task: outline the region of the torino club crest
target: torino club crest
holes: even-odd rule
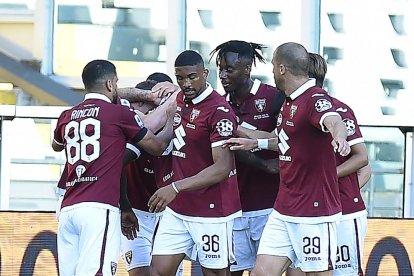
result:
[[[255,106],[258,112],[263,112],[266,106],[266,99],[256,99],[255,102]]]
[[[190,122],[193,122],[200,114],[200,110],[193,108],[193,109],[190,115]]]

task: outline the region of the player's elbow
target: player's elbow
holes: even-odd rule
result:
[[[52,144],[52,148],[55,152],[59,152],[63,150],[64,148],[64,146],[56,143],[57,142],[53,142]]]

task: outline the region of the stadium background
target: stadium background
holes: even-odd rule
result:
[[[178,53],[187,48],[198,50],[205,59],[210,72],[209,80],[218,90],[222,90],[214,61],[208,63],[208,54],[218,44],[230,39],[239,39],[266,44],[267,48],[264,53],[268,62],[253,69],[253,76],[273,85],[270,60],[276,46],[289,40],[303,43],[311,51],[320,53],[328,60],[328,72],[325,87],[331,94],[346,102],[354,109],[361,124],[373,170],[372,178],[362,191],[370,218],[365,253],[365,264],[373,268],[367,268],[367,275],[376,275],[375,265],[380,263],[378,275],[410,275],[413,250],[408,234],[414,229],[411,219],[414,215],[412,170],[414,113],[412,106],[414,94],[413,87],[414,63],[414,0],[293,0],[289,1],[275,0],[211,0],[207,1],[195,0],[0,0],[0,211],[0,240],[1,272],[5,275],[30,275],[30,265],[35,264],[35,275],[41,275],[42,268],[54,275],[53,254],[43,249],[35,262],[32,255],[46,245],[53,246],[56,227],[54,218],[49,212],[54,210],[56,200],[55,187],[64,163],[64,156],[53,152],[50,147],[52,134],[57,117],[63,109],[78,102],[82,98],[80,74],[82,68],[90,59],[101,58],[112,60],[118,68],[121,86],[134,85],[156,70],[173,76],[173,61]]]

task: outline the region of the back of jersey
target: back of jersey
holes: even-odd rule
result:
[[[120,178],[123,156],[127,139],[137,143],[147,132],[138,116],[125,107],[113,104],[104,95],[90,93],[85,96],[85,101],[62,114],[59,119],[55,132],[55,141],[64,145],[67,162],[66,192],[62,205],[62,209],[79,203],[98,204],[106,204],[118,209],[120,190]]]

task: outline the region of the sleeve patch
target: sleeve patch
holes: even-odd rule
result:
[[[320,99],[316,101],[315,106],[315,110],[318,112],[322,112],[332,108],[332,103],[329,101],[325,99]]]

